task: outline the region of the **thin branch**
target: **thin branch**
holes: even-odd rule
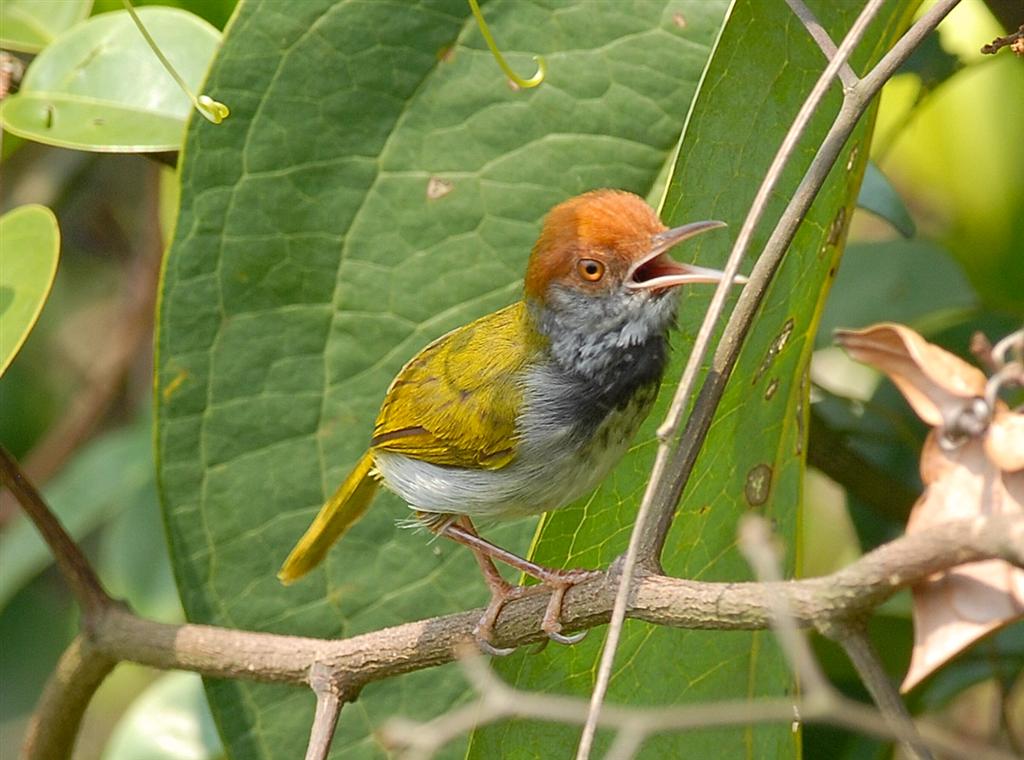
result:
[[[608,686],[625,616],[634,570],[638,563],[646,570],[659,566],[661,553],[675,509],[692,465],[679,467],[687,473],[673,478],[667,490],[664,486],[672,445],[696,384],[697,375],[711,342],[713,332],[724,309],[727,295],[753,237],[753,233],[767,208],[768,201],[801,137],[840,69],[844,65],[885,0],[869,0],[802,105],[781,144],[764,178],[741,228],[696,339],[665,420],[658,430],[659,445],[652,471],[639,508],[624,561],[613,615],[607,634],[591,699],[591,718],[584,727],[576,757],[580,760],[588,759],[596,726],[596,717]],[[784,252],[785,248],[778,251],[775,266],[755,267],[753,276],[741,295],[740,303],[749,292],[755,307],[759,304]],[[746,330],[735,332],[733,341],[727,329],[718,347],[729,346],[736,357]],[[692,416],[684,434],[683,452],[690,443],[691,428],[695,427]],[[721,396],[720,392],[708,412],[707,427]],[[706,434],[706,428],[698,436],[701,443]],[[762,279],[756,286],[753,280],[756,275]]]
[[[769,594],[768,599],[774,631],[794,673],[803,685],[807,698],[830,698],[835,692],[821,670],[806,639],[797,626],[785,597],[780,594]],[[783,580],[777,551],[772,543],[772,534],[767,520],[759,515],[747,515],[741,520],[739,528],[739,547],[758,580],[770,584],[767,588],[774,588]]]
[[[803,25],[824,55],[827,60],[831,60],[838,54],[838,49],[827,31],[821,25],[808,6],[801,0],[786,0],[787,4]],[[849,64],[845,62],[839,67],[838,76],[845,90],[851,88],[857,84],[859,79]]]
[[[115,665],[115,661],[96,651],[84,634],[79,634],[61,656],[54,673],[50,676],[28,725],[19,760],[53,760],[57,758],[70,758],[81,720],[92,696]]]
[[[58,568],[82,609],[87,621],[96,611],[114,602],[106,593],[85,556],[51,511],[36,488],[25,476],[17,462],[0,444],[0,483],[8,488],[36,526],[53,554]]]
[[[659,733],[741,725],[788,722],[798,713],[804,721],[840,726],[885,739],[904,739],[903,733],[879,718],[876,710],[836,694],[832,699],[787,699],[737,700],[664,708],[604,706],[599,717],[599,725],[618,731],[617,737],[605,760],[628,760],[646,738]],[[582,699],[520,691],[499,680],[478,656],[461,660],[467,678],[479,695],[478,700],[424,723],[403,719],[391,719],[380,731],[386,747],[399,751],[402,760],[428,760],[452,740],[477,727],[512,718],[579,724],[588,719],[589,705]],[[917,725],[929,741],[949,756],[975,760],[1009,760],[1010,754],[962,738],[938,726],[922,721]]]
[[[982,46],[980,50],[983,54],[990,55],[994,54],[1004,47],[1009,47],[1019,56],[1024,55],[1024,25],[1021,25],[1016,32],[1005,36],[997,37],[990,43]]]
[[[908,737],[904,744],[904,749],[908,756],[917,760],[932,760],[932,754],[928,747],[917,734],[913,720],[903,701],[871,646],[863,625],[852,624],[843,626],[837,629],[833,637],[842,645],[872,697],[882,716],[893,728]]]
[[[310,669],[309,683],[316,696],[316,708],[308,745],[305,760],[326,760],[343,704],[353,699],[354,695],[346,694],[330,669],[316,661]]]

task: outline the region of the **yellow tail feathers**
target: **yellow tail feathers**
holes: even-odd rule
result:
[[[373,453],[368,451],[360,460],[332,497],[322,507],[311,525],[290,553],[278,573],[279,580],[286,585],[299,579],[319,564],[332,544],[346,532],[365,512],[374,498],[378,484],[371,474],[373,466]]]

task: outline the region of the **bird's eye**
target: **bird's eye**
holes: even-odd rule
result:
[[[592,259],[580,259],[577,264],[577,268],[578,272],[583,279],[594,283],[603,277],[606,268],[602,262]]]

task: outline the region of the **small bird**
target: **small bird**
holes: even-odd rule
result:
[[[450,332],[425,347],[402,368],[387,391],[367,450],[289,555],[277,576],[287,585],[319,564],[329,547],[367,511],[381,482],[405,501],[425,528],[471,548],[493,596],[475,632],[479,647],[492,654],[508,653],[492,644],[493,626],[504,603],[529,591],[505,582],[492,561],[496,559],[533,576],[553,591],[541,627],[555,642],[574,643],[583,637],[561,635],[561,605],[566,589],[595,575],[596,571],[547,569],[496,546],[478,535],[471,520],[518,517],[560,508],[595,488],[622,456],[655,400],[668,358],[668,331],[674,324],[677,307],[676,288],[686,284],[719,282],[724,273],[674,261],[666,251],[689,237],[726,225],[717,221],[700,221],[668,230],[644,199],[627,192],[602,188],[570,199],[550,210],[528,262],[522,300]]]

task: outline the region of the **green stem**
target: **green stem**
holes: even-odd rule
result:
[[[520,88],[530,88],[538,86],[545,78],[547,69],[545,59],[541,56],[533,56],[538,65],[538,71],[529,79],[524,79],[513,71],[498,48],[481,11],[477,0],[468,0],[472,12],[480,28],[482,34],[492,54],[507,77]]]
[[[151,49],[166,70],[190,100],[195,108],[208,120],[216,125],[220,123],[231,114],[229,108],[224,104],[205,95],[195,96],[187,84],[160,49],[155,41],[143,24],[136,11],[129,0],[122,0],[123,4],[133,21]]]

